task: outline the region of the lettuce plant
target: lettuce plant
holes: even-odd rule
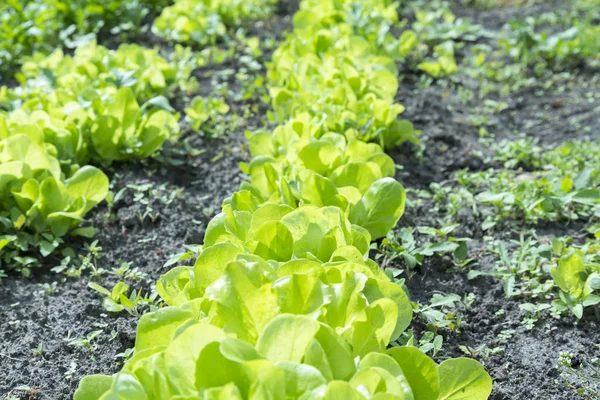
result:
[[[266,324],[255,341],[249,342],[229,336],[225,330],[198,319],[201,309],[199,304],[189,304],[184,308],[166,308],[142,317],[139,324],[135,355],[126,363],[122,371],[112,376],[95,375],[84,378],[74,396],[75,400],[106,400],[116,398],[155,399],[340,399],[407,399],[424,400],[447,399],[485,399],[491,391],[491,379],[476,361],[468,359],[449,359],[438,365],[416,348],[401,347],[383,351],[372,351],[355,358],[350,347],[336,330],[305,315],[279,314]],[[360,331],[360,336],[370,336],[371,332],[366,327]]]
[[[173,67],[154,50],[147,50],[134,45],[124,45],[114,52],[93,43],[79,48],[73,56],[66,56],[59,50],[47,57],[36,55],[26,62],[18,79],[23,83],[20,87],[2,90],[3,103],[14,110],[0,116],[0,219],[2,229],[0,244],[3,258],[0,263],[16,255],[31,264],[32,257],[20,257],[38,247],[41,254],[47,257],[60,243],[58,238],[77,226],[88,211],[105,198],[108,192],[108,179],[99,169],[85,165],[91,162],[106,164],[116,161],[148,157],[159,149],[166,139],[171,139],[179,130],[178,115],[170,107],[163,94],[169,93],[189,71],[181,66]],[[140,106],[140,100],[150,99]]]
[[[214,113],[222,115],[227,114],[230,110],[230,108],[223,100],[214,98],[204,98],[197,96],[192,99],[190,107],[185,107],[186,120],[190,123],[190,127],[194,130],[199,130],[201,126],[209,120]]]
[[[84,46],[78,47],[73,55],[65,55],[61,48],[48,55],[36,54],[26,60],[17,78],[21,85],[11,90],[8,96],[14,108],[21,106],[31,100],[44,99],[54,107],[63,106],[72,102],[81,102],[82,98],[90,101],[91,91],[97,92],[101,98],[113,94],[120,88],[129,87],[133,91],[137,100],[143,102],[160,95],[171,95],[177,87],[182,87],[189,78],[191,71],[183,66],[161,57],[155,49],[146,49],[134,44],[123,44],[116,50],[110,50],[93,42]]]
[[[31,54],[34,50],[46,49],[52,44],[57,44],[57,34],[62,27],[61,20],[56,18],[57,10],[53,6],[54,1],[47,1],[41,0],[22,3],[15,0],[8,0],[0,5],[0,67],[3,73],[7,73],[21,61],[21,57]]]
[[[18,126],[23,123],[37,125],[43,132],[44,141],[57,149],[57,156],[63,164],[84,164],[91,160],[106,164],[118,160],[139,159],[148,157],[159,149],[165,141],[179,132],[178,115],[165,109],[163,97],[154,98],[140,107],[131,88],[120,88],[113,95],[102,99],[96,91],[87,92],[93,98],[87,108],[73,102],[68,103],[61,107],[49,102],[45,110],[27,108],[29,104],[11,113],[6,120],[8,126]]]
[[[168,111],[156,108],[145,110],[139,106],[132,91],[128,88],[122,88],[117,91],[111,103],[100,109],[90,128],[89,137],[99,160],[106,161],[123,160],[131,158],[146,158],[158,150],[166,139],[179,130],[178,119]]]
[[[136,45],[123,45],[113,51],[92,43],[77,49],[73,56],[65,56],[60,49],[48,56],[36,55],[25,62],[18,78],[22,85],[5,92],[6,100],[14,109],[4,118],[9,127],[24,124],[36,124],[44,133],[45,141],[57,149],[57,157],[63,165],[70,164],[83,165],[92,160],[103,163],[127,159],[147,157],[157,150],[165,140],[178,132],[177,114],[171,108],[163,95],[171,93],[189,77],[190,70],[183,65],[173,66],[155,50],[144,49]]]
[[[561,69],[567,67],[576,67],[587,63],[596,68],[598,64],[598,44],[595,38],[600,31],[598,26],[591,17],[592,13],[588,10],[589,12],[581,11],[581,17],[574,17],[570,23],[571,27],[563,31],[539,29],[544,25],[532,18],[521,19],[516,17],[509,20],[505,27],[503,36],[499,42],[505,54],[510,56],[524,65],[534,66],[537,73],[541,74],[544,69],[551,68]]]
[[[434,52],[437,57],[436,61],[426,61],[419,63],[418,68],[423,71],[434,77],[442,77],[454,74],[458,72],[458,68],[454,56],[454,45],[452,41],[446,41],[434,47]]]
[[[343,0],[305,0],[300,2],[299,10],[293,17],[295,31],[294,35],[304,38],[315,36],[324,28],[333,27],[338,27],[347,33],[352,32],[357,40],[362,39],[381,50],[389,47],[395,47],[397,43],[389,32],[390,26],[398,22],[397,3],[389,0],[374,0],[370,1],[364,0],[353,1]]]
[[[171,306],[143,316],[138,326],[135,354],[118,374],[111,377],[99,375],[84,378],[75,396],[78,400],[120,398],[127,395],[149,399],[226,397],[231,398],[301,398],[328,399],[340,395],[352,398],[446,399],[459,398],[486,399],[491,390],[491,380],[480,364],[473,360],[452,359],[438,366],[416,348],[404,347],[385,350],[411,322],[412,307],[402,288],[391,281],[368,256],[371,235],[367,229],[351,224],[342,209],[334,206],[294,205],[262,200],[250,189],[243,189],[224,201],[223,211],[208,224],[203,248],[193,267],[176,267],[161,277],[156,287],[159,295]],[[231,343],[234,348],[220,349],[223,342]],[[257,361],[258,370],[250,368]],[[265,372],[264,380],[256,375]]]
[[[382,146],[393,147],[408,141],[417,141],[411,125],[396,118],[404,111],[404,107],[394,102],[398,86],[398,74],[393,57],[399,50],[398,40],[380,30],[381,23],[390,24],[398,19],[392,3],[359,1],[351,3],[339,0],[331,0],[319,5],[314,1],[302,3],[301,10],[294,18],[294,33],[275,52],[268,72],[274,117],[281,122],[308,111],[316,119],[326,115],[325,123],[328,130],[344,134],[348,131],[366,141],[378,141]]]
[[[125,3],[118,0],[72,0],[67,4],[62,0],[30,0],[23,2],[8,0],[0,3],[0,72],[10,73],[29,56],[36,52],[49,52],[58,47],[76,48],[81,44],[81,39],[88,40],[91,34],[106,33],[116,34],[132,30],[138,31],[147,15],[154,15],[169,4],[169,0],[132,0]]]
[[[581,318],[585,307],[589,307],[600,304],[600,242],[597,240],[588,242],[581,249],[567,248],[557,240],[553,242],[553,247],[556,253],[562,254],[555,265],[551,270],[551,275],[556,286],[560,289],[559,298],[553,301],[553,306],[559,311],[570,310],[577,318]]]
[[[398,337],[410,323],[412,312],[410,303],[401,288],[384,277],[380,270],[365,262],[345,259],[343,254],[336,255],[333,261],[324,263],[308,258],[300,258],[278,263],[268,262],[256,255],[241,253],[230,243],[223,243],[212,247],[199,259],[193,269],[180,269],[163,277],[159,283],[159,293],[167,302],[182,306],[190,299],[203,307],[210,323],[218,326],[238,338],[250,342],[255,341],[265,324],[277,315],[287,313],[307,315],[336,329],[352,348],[355,355],[363,354],[368,349],[384,350],[387,345]],[[359,332],[368,325],[372,331],[373,336],[363,336]],[[186,284],[181,291],[180,284],[187,280],[191,285]],[[216,264],[217,259],[223,264]]]
[[[78,122],[87,120],[87,113],[82,109],[73,109],[71,114],[67,116],[54,112],[51,114],[42,110],[35,110],[31,111],[24,109],[19,109],[12,112],[7,118],[0,116],[0,125],[4,125],[7,131],[17,130],[24,125],[29,125],[36,126],[43,134],[43,139],[45,143],[53,148],[56,153],[55,156],[63,169],[75,167],[86,164],[89,160],[88,145],[82,131],[78,126]]]
[[[241,25],[244,21],[255,20],[267,17],[273,10],[275,0],[176,0],[172,6],[164,8],[160,16],[154,21],[153,28],[154,33],[170,41],[189,44],[195,44],[203,46],[214,43],[220,38],[225,35],[227,27],[233,27]]]
[[[81,222],[88,211],[105,198],[108,192],[108,178],[99,169],[89,166],[82,167],[67,176],[63,173],[54,147],[45,143],[43,133],[36,125],[24,125],[8,130],[0,118],[0,194],[0,208],[11,217],[15,230],[24,226],[38,233],[49,232],[56,236],[62,236]]]
[[[325,127],[315,124],[306,113],[285,124],[276,128],[272,134],[257,132],[249,137],[250,150],[253,156],[252,162],[243,168],[250,176],[253,187],[260,197],[294,206],[298,204],[313,204],[319,206],[336,206],[346,211],[351,222],[368,230],[373,239],[384,236],[398,221],[404,210],[405,193],[402,185],[393,179],[395,168],[393,160],[375,143],[366,143],[351,136],[349,132],[345,136],[325,131]]]
[[[184,267],[176,268],[163,276],[157,285],[157,289],[167,304],[177,305],[204,293],[207,286],[219,277],[227,263],[243,255],[252,254],[270,262],[270,264],[291,262],[297,259],[305,259],[320,263],[347,261],[363,265],[364,274],[380,279],[387,280],[386,276],[373,261],[368,258],[370,235],[364,228],[351,224],[340,209],[336,207],[319,207],[308,205],[295,209],[285,205],[268,203],[258,206],[248,206],[252,200],[248,191],[240,191],[226,201],[222,213],[218,215],[208,224],[204,246],[194,267]]]

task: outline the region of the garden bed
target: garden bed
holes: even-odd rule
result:
[[[188,128],[177,143],[165,145],[160,156],[135,164],[115,164],[109,172],[112,194],[121,193],[111,206],[99,205],[89,216],[101,254],[94,266],[109,270],[127,262],[143,275],[130,286],[149,294],[152,284],[171,267],[165,265],[172,255],[185,251],[184,245],[200,244],[208,222],[220,209],[221,201],[235,191],[244,179],[237,164],[250,160],[244,132],[264,126],[268,107],[257,94],[249,99],[228,101],[232,113],[249,115],[241,125],[219,138],[200,137]],[[557,320],[544,314],[529,330],[523,323],[524,312],[519,306],[528,299],[504,297],[503,281],[487,275],[468,280],[469,268],[491,272],[496,261],[488,252],[484,235],[506,241],[519,238],[506,221],[487,231],[482,230],[483,219],[463,210],[455,219],[460,225],[452,235],[470,238],[468,249],[472,265],[458,270],[448,256],[430,256],[405,279],[412,300],[427,304],[434,293],[475,295],[471,303],[457,308],[462,320],[457,332],[441,331],[445,343],[435,359],[465,356],[463,345],[470,349],[504,347],[498,352],[475,351],[472,356],[481,362],[494,380],[492,399],[580,399],[572,387],[565,386],[556,365],[560,354],[567,351],[582,359],[598,355],[599,323],[592,312],[586,312],[580,321],[571,316]],[[433,183],[455,184],[455,172],[465,169],[476,172],[488,167],[485,160],[493,151],[480,140],[480,129],[467,121],[483,115],[491,122],[486,126],[496,142],[518,139],[520,134],[537,139],[539,147],[548,148],[570,139],[600,139],[600,102],[596,96],[600,83],[593,71],[583,71],[544,89],[544,80],[512,93],[507,97],[491,96],[495,101],[506,101],[507,107],[499,112],[483,111],[475,97],[467,106],[460,98],[459,88],[467,87],[477,94],[479,87],[464,73],[423,87],[416,72],[404,70],[397,100],[407,108],[403,116],[421,131],[422,157],[416,157],[417,147],[411,144],[388,152],[400,168],[395,177],[408,189],[428,190]],[[29,279],[10,272],[0,287],[0,370],[0,395],[10,398],[70,399],[82,377],[95,373],[112,374],[119,370],[126,350],[134,345],[137,317],[124,312],[110,314],[102,308],[102,296],[88,286],[89,275],[73,278],[49,270],[60,263],[59,259],[46,259],[44,268],[35,269]],[[226,86],[231,100],[242,89],[236,73],[246,67],[237,56],[223,65],[209,65],[195,71],[201,94],[211,93],[213,85]],[[551,9],[547,6],[476,10],[455,3],[453,10],[457,16],[468,15],[491,32],[497,31],[515,14],[530,13],[536,16]],[[446,216],[444,208],[435,208],[435,199],[418,199],[409,193],[410,202],[397,228],[438,225]],[[296,5],[283,4],[272,20],[247,26],[248,32],[280,40],[290,27]],[[522,224],[523,232],[535,227],[539,241],[548,241],[555,236],[579,236],[583,223],[573,221]],[[120,279],[106,274],[101,285],[110,288]],[[67,243],[85,256],[84,242],[75,240]],[[423,322],[416,319],[412,327],[417,335],[426,330]],[[268,62],[271,54],[267,49],[258,62]],[[181,149],[184,139],[197,152]],[[507,340],[497,339],[502,332],[513,331]],[[394,260],[390,267],[405,268]],[[179,112],[184,106],[172,99]]]

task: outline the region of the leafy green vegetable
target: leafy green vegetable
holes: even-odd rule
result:
[[[34,99],[47,98],[54,103],[63,105],[70,101],[79,102],[80,95],[90,101],[91,89],[98,91],[100,95],[111,94],[121,87],[130,87],[139,101],[144,102],[158,95],[171,95],[177,87],[184,87],[189,75],[189,71],[176,63],[176,59],[168,60],[160,56],[157,50],[144,48],[134,44],[121,44],[117,50],[110,50],[93,41],[87,45],[78,47],[72,55],[65,55],[62,49],[58,49],[48,55],[37,53],[25,60],[20,73],[16,75],[22,87],[10,90],[9,96],[13,102],[23,103]],[[172,57],[180,57],[177,53]]]
[[[116,51],[109,50],[92,42],[78,48],[73,56],[65,56],[60,49],[47,56],[36,54],[28,59],[17,77],[22,86],[0,91],[0,101],[9,111],[0,113],[0,219],[3,233],[14,239],[3,241],[1,264],[14,265],[25,273],[36,260],[32,257],[21,257],[23,253],[38,251],[44,258],[52,253],[62,242],[59,238],[82,222],[86,213],[105,198],[108,192],[108,179],[99,169],[85,165],[91,162],[104,165],[115,161],[149,157],[159,149],[165,141],[173,138],[179,130],[178,117],[164,96],[185,85],[181,83],[189,77],[190,71],[184,61],[173,66],[155,50],[144,49],[136,45],[123,45]],[[7,262],[16,256],[24,262],[16,264]],[[177,52],[175,57],[186,58],[185,53]],[[81,229],[73,234],[87,233]]]
[[[108,179],[99,169],[90,166],[86,166],[75,171],[71,176],[65,177],[55,156],[55,149],[46,146],[43,140],[43,134],[40,129],[33,125],[23,125],[5,132],[8,136],[0,141],[0,203],[15,222],[16,229],[25,226],[37,232],[51,232],[57,236],[61,236],[81,222],[86,213],[105,198],[108,192]]]
[[[268,73],[274,118],[282,122],[307,112],[326,130],[343,134],[349,139],[357,137],[369,141],[377,141],[384,147],[393,147],[407,141],[418,142],[410,124],[397,120],[398,115],[404,111],[404,107],[394,101],[398,86],[398,73],[394,60],[399,47],[398,40],[380,27],[392,25],[398,18],[395,8],[390,3],[361,1],[354,3],[343,1],[329,1],[326,6],[315,0],[302,2],[300,11],[294,16],[294,32],[275,52]],[[322,115],[328,116],[322,121]]]
[[[176,0],[174,4],[164,8],[160,16],[154,21],[153,28],[154,33],[168,40],[181,43],[203,45],[214,44],[216,40],[225,35],[227,27],[233,27],[240,26],[243,22],[265,18],[273,11],[275,1],[271,0]]]
[[[185,108],[186,119],[190,122],[190,125],[193,130],[198,130],[203,124],[209,120],[214,113],[223,115],[228,113],[230,109],[228,105],[222,100],[210,98],[206,99],[199,97],[194,97],[190,107]]]
[[[455,47],[460,48],[466,42],[474,42],[481,38],[489,35],[480,25],[472,24],[467,18],[458,18],[447,5],[437,4],[423,9],[423,4],[414,3],[406,5],[414,10],[415,20],[412,24],[411,29],[403,32],[399,40],[399,56],[408,67],[425,72],[433,77],[445,77],[457,73],[458,69],[455,57]]]
[[[307,114],[303,114],[284,125],[277,127],[271,136],[265,132],[256,132],[249,137],[250,150],[254,157],[251,163],[245,167],[251,177],[252,191],[260,202],[266,199],[292,206],[300,204],[313,204],[319,206],[335,206],[347,211],[351,222],[368,230],[373,239],[384,236],[397,222],[403,213],[404,209],[405,194],[402,185],[390,178],[395,175],[395,167],[391,158],[384,153],[380,146],[374,143],[365,143],[357,139],[346,139],[344,136],[332,133],[323,133],[323,127],[314,124]]]
[[[596,236],[579,245],[573,238],[564,237],[553,238],[551,244],[543,240],[538,241],[535,232],[526,235],[522,234],[519,241],[511,241],[516,249],[510,253],[502,240],[494,241],[490,250],[499,258],[495,271],[470,271],[469,279],[484,275],[489,275],[503,280],[506,297],[523,296],[529,299],[541,299],[552,300],[552,302],[524,303],[520,307],[530,315],[526,318],[527,326],[533,329],[533,323],[539,319],[540,311],[546,310],[556,318],[565,313],[571,313],[580,319],[585,309],[593,307],[600,303],[600,242]]]
[[[89,211],[106,197],[109,187],[108,179],[103,172],[92,166],[69,168],[67,172],[62,171],[55,147],[44,142],[44,133],[35,125],[22,125],[12,128],[2,127],[4,121],[0,116],[0,219],[3,233],[0,250],[4,254],[11,254],[14,246],[26,248],[30,241],[38,244],[42,256],[48,255],[61,243],[54,238],[62,236],[82,222],[85,215]],[[44,235],[44,239],[29,240],[29,236],[20,232],[25,228],[37,235]]]
[[[146,158],[158,150],[166,139],[179,130],[178,122],[174,115],[165,110],[153,109],[147,112],[140,108],[130,88],[123,88],[118,90],[114,97],[113,102],[109,104],[99,113],[90,130],[90,134],[94,150],[100,159],[110,161],[131,158]]]
[[[355,399],[378,398],[428,400],[433,399],[485,399],[491,393],[491,380],[479,364],[472,360],[464,359],[448,360],[438,366],[415,348],[399,348],[384,352],[368,353],[355,364],[350,349],[333,329],[306,316],[281,314],[271,320],[261,331],[255,345],[230,336],[223,330],[196,319],[193,307],[188,307],[186,320],[169,318],[172,309],[168,308],[143,316],[139,326],[145,320],[153,320],[151,331],[138,329],[138,338],[154,334],[158,324],[162,325],[162,332],[172,334],[167,346],[160,340],[152,347],[136,353],[125,365],[122,371],[110,377],[99,375],[85,377],[75,395],[74,400],[90,400],[120,398],[150,399],[201,398],[259,399],[266,398]]]
[[[10,0],[0,3],[0,73],[12,73],[15,67],[21,64],[24,58],[38,51],[47,52],[59,47],[75,48],[88,41],[96,34],[116,34],[139,30],[145,18],[149,15],[155,15],[168,4],[169,0],[133,0],[126,3],[116,0],[72,0],[67,3],[61,0],[30,0],[23,2]]]
[[[579,320],[583,315],[584,307],[594,306],[600,303],[600,245],[596,239],[588,243],[581,248],[557,249],[564,252],[555,266],[551,270],[551,275],[556,285],[560,290],[559,299],[554,300],[553,305],[558,311],[565,310],[570,310]]]
[[[36,55],[24,64],[19,80],[22,85],[7,92],[12,111],[5,117],[7,128],[17,127],[23,124],[37,125],[44,131],[44,141],[57,149],[57,157],[64,167],[70,163],[81,165],[93,161],[105,163],[117,160],[148,157],[159,148],[165,140],[173,137],[178,131],[178,116],[170,106],[164,95],[171,93],[189,77],[190,71],[183,66],[173,67],[154,50],[147,50],[135,45],[122,45],[115,52],[93,43],[77,49],[73,56],[65,56],[60,49],[48,56]]]
[[[439,365],[438,370],[440,378],[440,398],[451,400],[463,400],[475,398],[484,393],[491,394],[492,387],[492,383],[488,375],[480,364],[474,360],[465,358],[460,358],[456,359],[450,359],[443,362]]]
[[[433,77],[447,76],[458,72],[458,68],[454,56],[454,47],[453,42],[448,41],[434,47],[434,52],[437,57],[436,61],[423,62],[418,65],[419,69],[423,70]]]

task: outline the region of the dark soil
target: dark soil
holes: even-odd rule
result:
[[[96,238],[103,254],[97,266],[109,270],[126,261],[147,275],[139,281],[130,283],[132,287],[147,292],[158,277],[170,268],[163,266],[171,255],[184,251],[184,244],[201,243],[207,222],[219,210],[222,200],[236,190],[244,178],[237,163],[248,159],[243,131],[266,125],[265,106],[257,97],[249,100],[230,100],[231,111],[239,113],[249,107],[255,111],[245,124],[219,139],[207,139],[188,131],[178,143],[166,146],[162,156],[137,164],[115,165],[111,173],[112,193],[130,186],[112,208],[100,207],[91,214],[91,221],[98,231]],[[0,287],[0,396],[42,399],[70,399],[82,376],[97,373],[112,374],[120,369],[121,353],[133,346],[137,318],[126,313],[107,315],[101,304],[101,296],[88,287],[89,277],[66,278],[48,270],[57,264],[57,260],[35,271],[29,280],[13,272]],[[476,356],[487,368],[494,380],[492,399],[577,399],[576,392],[560,384],[555,366],[560,352],[569,351],[578,356],[588,358],[599,355],[595,344],[600,343],[599,323],[590,315],[577,324],[573,318],[543,319],[530,331],[521,324],[523,313],[518,306],[524,301],[504,298],[501,282],[489,277],[467,281],[466,272],[451,270],[452,262],[443,258],[431,258],[407,282],[413,301],[427,302],[434,293],[476,294],[474,304],[462,311],[462,323],[458,333],[446,332],[444,347],[439,357],[464,356],[458,346],[504,346],[504,352],[488,357]],[[454,172],[461,169],[480,170],[490,149],[480,143],[478,129],[467,123],[470,117],[483,114],[476,99],[466,105],[459,99],[458,90],[461,86],[477,89],[469,79],[461,75],[448,86],[437,82],[426,88],[419,87],[417,75],[406,72],[397,99],[408,108],[402,117],[411,120],[422,133],[423,158],[416,157],[414,145],[390,152],[401,168],[396,177],[408,188],[427,189],[431,183],[451,180]],[[583,73],[558,86],[542,89],[543,82],[533,88],[524,89],[504,99],[510,107],[498,114],[488,114],[491,124],[487,129],[498,139],[514,139],[523,135],[538,138],[543,147],[573,138],[600,137],[600,101],[586,95],[600,88],[597,77]],[[533,6],[525,10],[509,8],[474,12],[456,1],[456,15],[470,17],[490,31],[499,30],[510,16],[545,12],[549,6]],[[492,269],[494,260],[485,255],[481,221],[468,213],[459,215],[460,228],[456,236],[471,236],[470,256],[476,258],[480,269]],[[297,0],[283,3],[273,20],[246,27],[252,34],[281,36],[290,26],[290,17],[297,8]],[[216,81],[224,82],[234,95],[241,83],[230,76],[219,81],[219,71],[242,68],[235,57],[226,64],[205,67],[193,74],[200,80],[202,94],[208,93]],[[400,226],[436,226],[445,215],[431,212],[432,204],[427,202],[420,206],[408,208]],[[559,231],[561,235],[578,233],[578,226],[551,226],[542,227],[545,232]],[[143,192],[148,205],[135,198],[135,185],[151,184],[154,190]],[[72,343],[96,330],[103,330],[87,347]],[[204,153],[194,156],[181,151],[183,139]],[[499,341],[498,333],[513,329],[517,332],[509,341]],[[119,279],[106,274],[100,283],[109,288]],[[182,192],[167,205],[162,200],[173,191]],[[499,238],[510,238],[512,233],[498,229],[493,233]],[[82,242],[72,242],[71,247],[82,249]],[[172,99],[178,110],[183,106],[180,100]],[[42,345],[43,354],[34,354],[33,350]],[[152,216],[142,217],[150,206]],[[266,50],[263,61],[268,60],[270,53]]]

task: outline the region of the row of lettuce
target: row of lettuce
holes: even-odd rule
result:
[[[163,9],[159,17],[153,22],[152,31],[158,36],[168,41],[175,42],[198,47],[212,45],[225,36],[228,28],[240,26],[249,21],[264,20],[274,12],[278,0],[175,0],[172,5]]]
[[[72,0],[67,3],[61,0],[5,0],[0,5],[0,72],[5,76],[11,76],[15,69],[22,64],[23,59],[37,52],[50,52],[57,47],[77,48],[97,35],[123,35],[127,37],[139,34],[139,30],[145,20],[155,16],[172,0],[131,0],[127,2],[116,0]]]
[[[0,87],[0,268],[17,269],[28,275],[31,267],[39,263],[38,254],[49,256],[62,242],[61,237],[71,230],[75,234],[90,235],[90,229],[75,229],[90,209],[107,197],[110,181],[101,169],[116,161],[128,161],[146,158],[156,152],[166,140],[176,139],[179,129],[179,115],[167,101],[178,93],[194,93],[199,85],[191,73],[201,59],[189,49],[178,45],[168,58],[162,57],[157,49],[148,49],[132,44],[124,44],[114,51],[89,40],[68,56],[60,47],[49,55],[43,51],[57,44],[45,36],[56,36],[58,25],[72,23],[79,17],[91,24],[92,13],[100,19],[112,15],[111,23],[118,23],[121,14],[144,10],[142,18],[147,14],[156,14],[168,1],[142,1],[131,3],[125,11],[121,2],[97,0],[84,6],[76,4],[68,10],[51,0],[35,1],[22,6],[11,2],[0,23],[3,29],[34,14],[29,29],[19,40],[26,41],[16,52],[17,45],[5,42],[21,69],[15,76],[18,85]],[[218,20],[221,27],[209,42],[197,41],[196,45],[207,45],[226,34],[225,27],[234,27],[245,21],[264,16],[273,11],[272,1],[223,2],[219,1],[184,1],[164,9],[152,28],[167,40],[180,40],[179,36],[160,28],[162,23],[200,31],[206,31],[198,21],[182,20],[182,16],[170,21],[174,10],[182,7],[196,11],[188,14],[191,19],[206,18],[212,23]],[[31,31],[40,32],[39,43],[33,41]],[[188,115],[198,129],[197,117]],[[30,56],[25,55],[36,50],[41,50]],[[82,25],[77,31],[86,30]]]
[[[19,77],[21,85],[9,89],[4,87],[0,94],[0,103],[6,111],[0,113],[0,218],[2,225],[0,240],[0,250],[8,268],[20,266],[12,263],[13,255],[40,250],[45,256],[61,243],[59,238],[82,222],[86,213],[106,197],[109,189],[109,180],[102,170],[91,165],[106,166],[116,161],[146,158],[160,148],[165,140],[174,136],[179,131],[178,116],[170,107],[164,95],[170,93],[189,76],[189,71],[179,70],[153,50],[144,49],[135,45],[124,45],[113,51],[93,43],[79,49],[71,56],[66,56],[59,49],[47,57],[36,56],[26,62]]]
[[[370,41],[380,22],[397,19],[393,4],[384,1],[304,0],[294,19],[294,31],[275,52],[269,72],[274,117],[282,122],[271,134],[262,130],[248,136],[252,160],[241,167],[250,177],[237,192],[223,202],[222,211],[208,225],[202,250],[193,266],[175,267],[158,280],[155,288],[168,306],[143,316],[138,324],[134,354],[116,375],[94,375],[82,379],[75,400],[122,399],[370,399],[486,399],[491,391],[492,381],[481,365],[472,359],[449,359],[438,365],[415,347],[387,348],[411,324],[412,308],[408,297],[369,257],[370,242],[385,235],[398,221],[404,210],[405,194],[402,185],[393,179],[395,165],[379,143],[390,147],[415,138],[411,125],[396,119],[403,107],[393,102],[398,85],[390,49],[400,43],[390,35],[382,42]]]
[[[48,54],[56,48],[76,49],[93,41],[96,37],[111,38],[121,41],[132,40],[152,32],[163,39],[196,46],[205,46],[214,44],[226,34],[229,28],[239,26],[248,21],[262,19],[270,15],[274,11],[276,1],[254,0],[245,1],[235,0],[144,0],[133,0],[126,2],[115,0],[73,0],[67,5],[63,0],[29,0],[25,2],[14,0],[8,0],[0,3],[0,72],[5,76],[12,77],[15,70],[28,58],[37,53]]]

